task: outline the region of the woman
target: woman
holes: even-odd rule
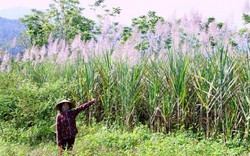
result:
[[[70,152],[73,148],[74,143],[75,141],[75,137],[78,132],[77,128],[76,127],[76,118],[78,114],[86,108],[95,103],[95,99],[92,99],[92,100],[77,107],[78,108],[72,109],[74,108],[74,104],[71,102],[67,100],[63,100],[57,104],[56,103],[55,109],[61,112],[56,116],[56,129],[57,127],[56,135],[57,145],[59,146],[60,150],[60,154],[61,156],[64,150],[69,150]]]

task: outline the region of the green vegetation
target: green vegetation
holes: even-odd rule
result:
[[[181,155],[188,151],[192,155],[199,151],[208,156],[214,147],[220,144],[222,151],[217,151],[219,155],[224,152],[229,152],[229,154],[245,152],[248,150],[249,112],[248,106],[249,98],[248,90],[249,74],[247,58],[239,62],[236,57],[231,57],[222,49],[218,49],[214,56],[208,59],[204,56],[178,55],[172,52],[166,53],[164,58],[158,59],[152,59],[148,56],[137,60],[136,65],[127,60],[119,61],[112,60],[109,51],[102,56],[89,58],[85,61],[79,60],[74,63],[67,61],[61,64],[46,62],[34,65],[30,62],[13,62],[10,72],[2,72],[0,76],[0,105],[2,141],[7,144],[21,144],[28,147],[29,153],[35,147],[42,143],[42,148],[49,149],[54,145],[55,137],[54,128],[56,112],[52,106],[61,99],[68,98],[79,104],[93,97],[97,99],[96,104],[79,117],[80,130],[84,133],[83,125],[103,122],[108,132],[114,125],[124,132],[124,137],[113,138],[118,131],[107,134],[91,134],[89,137],[101,136],[105,137],[103,143],[98,139],[87,144],[88,152],[96,152],[93,147],[100,149],[99,145],[104,145],[104,154],[118,151],[132,154],[143,153],[150,156],[155,149],[160,155],[166,152],[174,154],[179,151]],[[190,142],[189,137],[180,140],[184,145],[177,143],[170,146],[169,144],[174,140],[187,135],[177,131],[190,131],[195,134],[193,138],[196,147],[189,149],[194,144],[185,144]],[[147,132],[145,134],[135,133],[142,123],[152,131],[166,133],[158,135]],[[155,137],[153,144],[151,139],[141,140],[135,139],[141,135],[149,135],[149,138]],[[203,147],[208,145],[212,147],[211,151],[206,151]],[[88,141],[87,136],[79,140]],[[175,135],[176,131],[176,137],[172,138],[167,135]],[[79,142],[75,148],[82,147]],[[233,147],[232,152],[227,148]],[[214,142],[208,138],[215,138]],[[37,152],[46,152],[38,149]],[[173,149],[167,147],[177,146]],[[46,142],[50,142],[47,148]],[[228,146],[223,147],[223,143]],[[79,152],[87,152],[84,150]]]
[[[25,32],[30,41],[30,46],[36,45],[41,47],[43,45],[48,43],[49,36],[55,38],[64,39],[67,41],[72,41],[76,35],[81,35],[83,40],[89,40],[94,37],[95,33],[97,33],[96,27],[94,21],[83,16],[82,13],[84,9],[79,6],[79,0],[53,0],[53,2],[46,11],[32,10],[33,12],[32,14],[28,15],[21,19],[22,22],[25,23],[27,29]]]
[[[115,16],[121,12],[119,8],[107,11],[108,18],[99,16],[101,20],[98,29],[92,21],[80,15],[82,8],[78,7],[79,0],[54,0],[54,4],[45,12],[35,10],[33,14],[22,19],[27,27],[27,34],[32,48],[14,58],[7,53],[0,53],[0,103],[1,141],[0,152],[10,155],[23,155],[29,153],[33,155],[43,155],[54,154],[58,153],[55,141],[55,118],[57,113],[54,109],[54,104],[63,99],[69,99],[78,105],[92,98],[96,98],[96,104],[87,110],[78,117],[79,134],[74,152],[79,155],[162,155],[167,154],[172,155],[247,155],[249,151],[250,109],[250,93],[249,32],[247,28],[238,33],[228,28],[226,23],[219,23],[212,17],[204,21],[198,13],[192,13],[190,17],[185,17],[168,21],[152,12],[134,19],[131,27],[124,27],[115,22],[109,21],[108,17]],[[100,7],[104,1],[99,0],[92,7]],[[98,30],[98,36],[94,37],[96,30]]]
[[[250,15],[246,14],[242,14],[244,15],[242,16],[245,24],[249,24],[250,22]]]
[[[182,155],[204,155],[208,156],[221,155],[229,155],[227,156],[236,155],[249,155],[246,151],[248,145],[244,143],[239,146],[239,140],[230,140],[228,146],[224,146],[222,140],[218,139],[218,141],[206,140],[201,138],[197,139],[192,133],[186,132],[181,132],[167,134],[155,133],[150,132],[147,127],[143,126],[139,126],[130,132],[124,131],[118,127],[110,127],[108,128],[102,124],[95,124],[91,126],[87,126],[81,125],[80,132],[77,137],[73,152],[76,155],[82,156],[87,155],[132,155],[149,156],[153,155],[162,156],[167,155],[171,156]],[[26,144],[16,144],[5,142],[1,140],[0,150],[1,156],[11,156],[16,155],[20,156],[33,155],[39,156],[48,155],[58,155],[58,150],[54,142],[43,142],[38,145],[34,146],[29,146]],[[63,155],[67,155],[66,151]]]

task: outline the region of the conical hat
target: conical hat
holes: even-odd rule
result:
[[[68,103],[69,105],[70,110],[71,109],[75,107],[73,103],[65,99],[56,104],[54,108],[57,110],[60,110],[63,103]]]

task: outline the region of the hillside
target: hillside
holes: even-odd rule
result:
[[[22,32],[25,28],[20,22],[19,20],[12,20],[0,17],[0,49],[3,51],[7,51],[11,53],[12,54],[16,54],[18,52],[23,50],[23,47],[19,46],[15,46],[15,45],[10,46],[10,44],[15,38],[18,39],[21,35]]]

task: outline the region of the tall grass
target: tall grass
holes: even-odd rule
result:
[[[249,120],[250,110],[249,103],[250,95],[249,76],[249,43],[240,41],[250,40],[247,35],[238,35],[225,25],[221,28],[216,26],[215,22],[210,23],[208,30],[204,22],[195,16],[189,19],[174,20],[159,24],[163,29],[157,30],[156,33],[149,32],[143,39],[147,36],[150,44],[148,49],[142,51],[134,49],[142,41],[141,34],[135,30],[132,35],[125,43],[111,38],[112,34],[102,36],[99,41],[82,42],[76,38],[73,45],[68,45],[63,41],[57,41],[49,43],[48,48],[43,47],[41,50],[34,48],[23,55],[22,61],[11,60],[4,54],[1,65],[1,95],[4,95],[2,99],[7,98],[8,90],[8,85],[16,85],[29,83],[38,91],[47,85],[52,84],[57,85],[53,88],[61,91],[49,92],[49,103],[55,103],[61,98],[69,98],[77,104],[95,97],[97,101],[95,106],[86,112],[85,120],[88,125],[94,120],[103,121],[109,126],[114,123],[126,128],[132,129],[142,123],[148,125],[153,131],[162,131],[166,133],[177,130],[184,129],[205,134],[206,138],[218,138],[223,134],[225,144],[228,138],[236,136],[243,136],[248,139],[250,125]],[[29,101],[32,97],[23,97],[16,93],[20,101],[16,102],[17,106],[22,101]],[[9,82],[8,77],[16,78],[18,74],[17,82]],[[52,106],[47,111],[48,115],[53,111]],[[185,20],[192,24],[185,26]],[[44,98],[37,103],[46,101]],[[22,87],[17,91],[24,91]],[[3,100],[2,107],[7,100]],[[195,25],[197,29],[191,29]],[[152,50],[157,48],[159,52]],[[6,66],[11,64],[11,68]],[[28,127],[33,125],[25,125]]]

